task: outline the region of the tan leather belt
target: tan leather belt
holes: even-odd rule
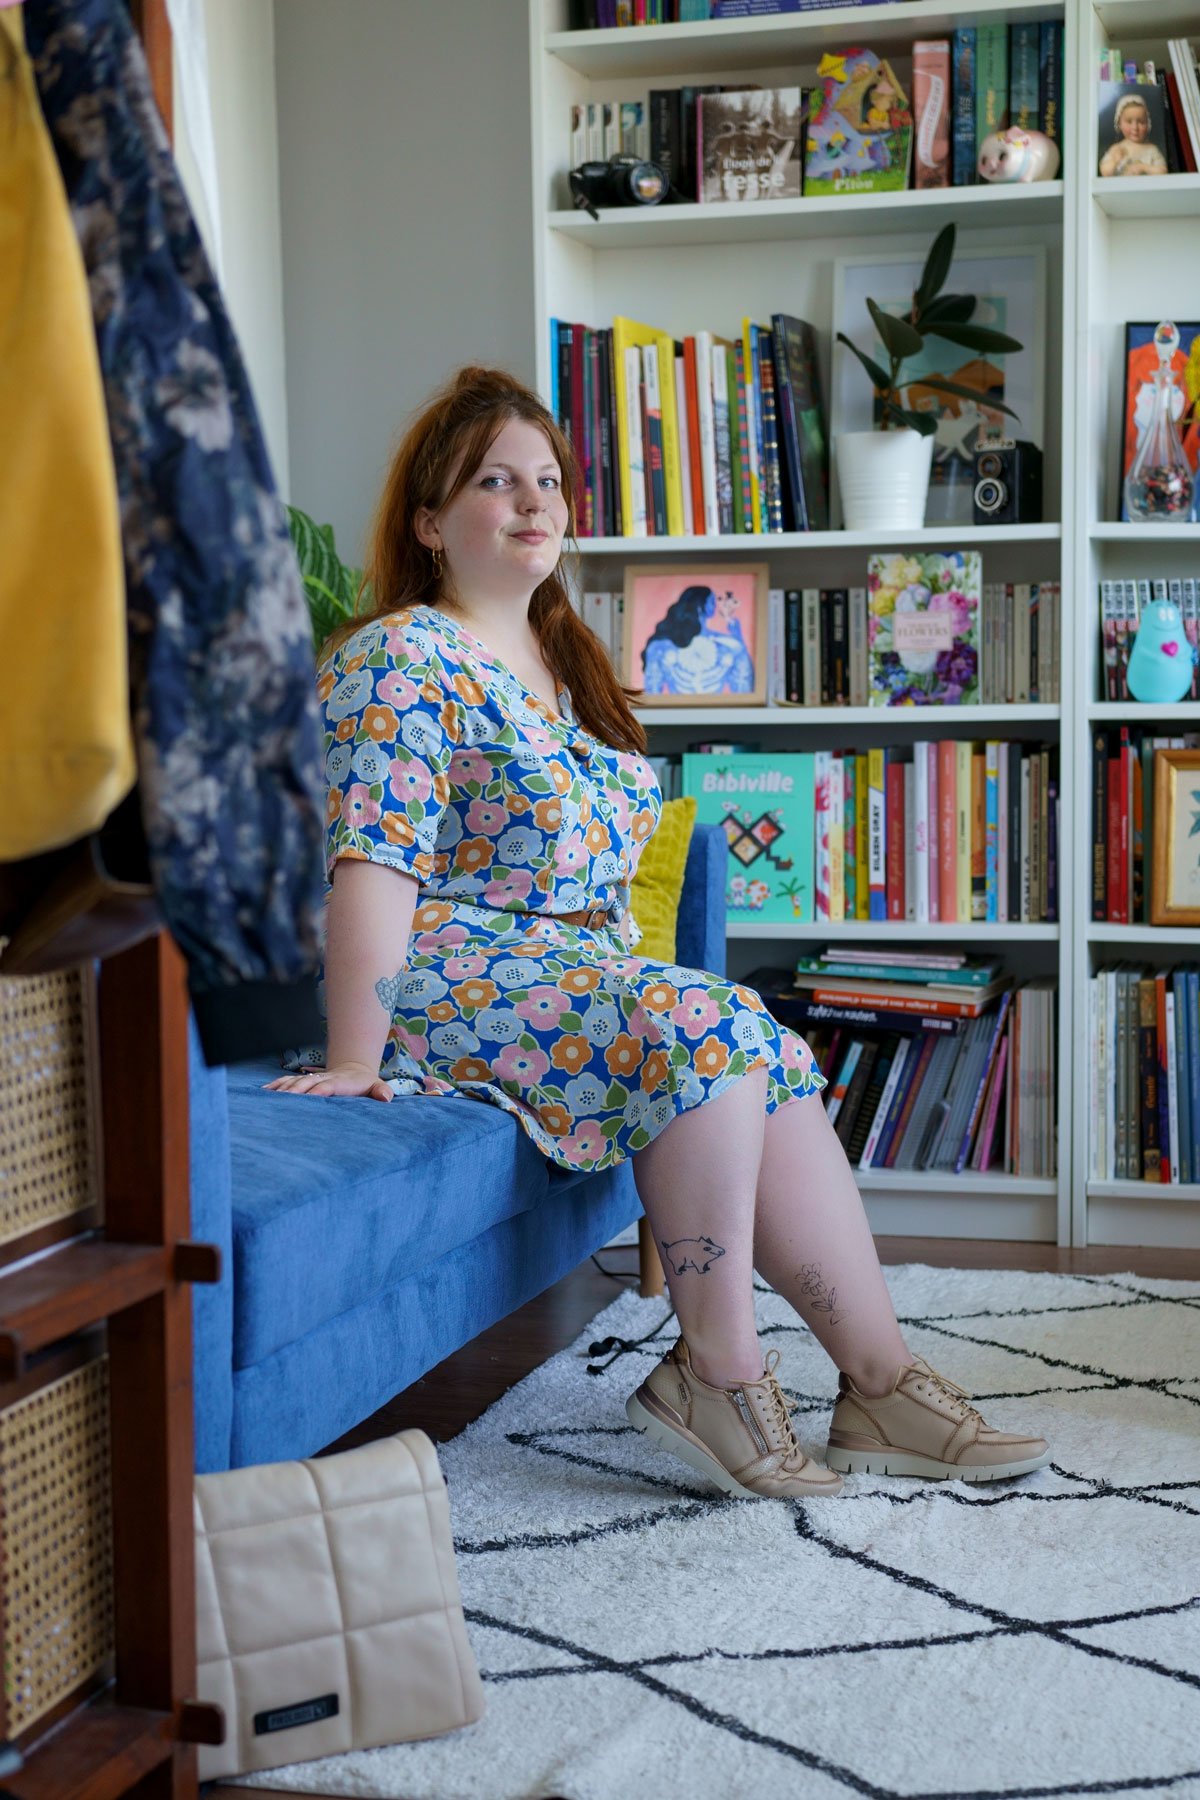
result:
[[[556,922],[594,928],[613,923],[608,907],[598,906],[567,914],[546,915],[553,918]]]

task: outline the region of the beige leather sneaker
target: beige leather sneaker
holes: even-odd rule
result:
[[[1050,1451],[1045,1440],[1028,1435],[1004,1433],[988,1427],[961,1388],[938,1373],[919,1356],[911,1365],[899,1371],[893,1391],[879,1399],[861,1394],[843,1372],[839,1377],[839,1396],[832,1415],[827,1454],[830,1467],[842,1471],[982,1482],[1029,1473],[1049,1463]]]
[[[694,1373],[686,1341],[681,1337],[625,1404],[630,1424],[702,1474],[724,1492],[749,1497],[807,1498],[838,1495],[844,1485],[840,1477],[805,1456],[794,1434],[787,1404],[774,1373],[780,1359],[778,1350],[769,1351],[762,1380],[728,1388],[709,1386]]]

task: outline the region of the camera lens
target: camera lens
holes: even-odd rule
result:
[[[1003,482],[997,479],[986,476],[977,482],[974,492],[975,505],[981,512],[992,513],[1002,508],[1006,503],[1008,496],[1007,488]]]
[[[655,163],[639,161],[613,170],[612,178],[615,195],[619,196],[619,203],[628,204],[651,205],[656,204],[664,198],[668,190],[668,183],[664,171]]]
[[[997,477],[1001,475],[1003,466],[1001,457],[993,452],[986,452],[978,455],[977,460],[977,475],[981,477]]]

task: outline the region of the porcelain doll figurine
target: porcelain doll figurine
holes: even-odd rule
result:
[[[1165,704],[1177,703],[1189,693],[1197,652],[1187,640],[1179,608],[1171,600],[1153,600],[1142,616],[1130,656],[1127,675],[1129,691],[1137,701]]]
[[[983,140],[978,159],[978,171],[983,180],[997,184],[1024,183],[1053,180],[1057,175],[1060,163],[1060,152],[1056,143],[1041,132],[1013,126],[1003,131],[990,134]]]

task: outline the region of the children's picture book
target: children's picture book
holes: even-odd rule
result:
[[[726,894],[730,917],[776,923],[813,921],[814,797],[814,758],[812,752],[746,753],[729,756],[688,752],[682,758],[681,794],[697,798],[696,823],[722,825],[728,844]]]
[[[1128,322],[1125,327],[1125,354],[1122,456],[1119,474],[1120,518],[1129,521],[1123,493],[1124,479],[1132,465],[1152,413],[1158,357],[1154,342],[1156,323]],[[1180,342],[1170,361],[1175,380],[1174,419],[1193,475],[1200,476],[1200,321],[1176,321]]]
[[[816,70],[822,87],[814,99],[806,139],[804,190],[809,195],[903,190],[907,187],[912,135],[912,116],[908,98],[888,62],[868,49],[856,47],[841,53],[825,53]]]
[[[801,91],[797,86],[702,94],[697,97],[697,162],[700,172],[700,202],[752,202],[801,197]]]
[[[880,707],[967,704],[978,701],[979,615],[981,589],[981,557],[978,551],[917,554],[872,554],[868,563],[869,614],[868,627],[869,705]]]

